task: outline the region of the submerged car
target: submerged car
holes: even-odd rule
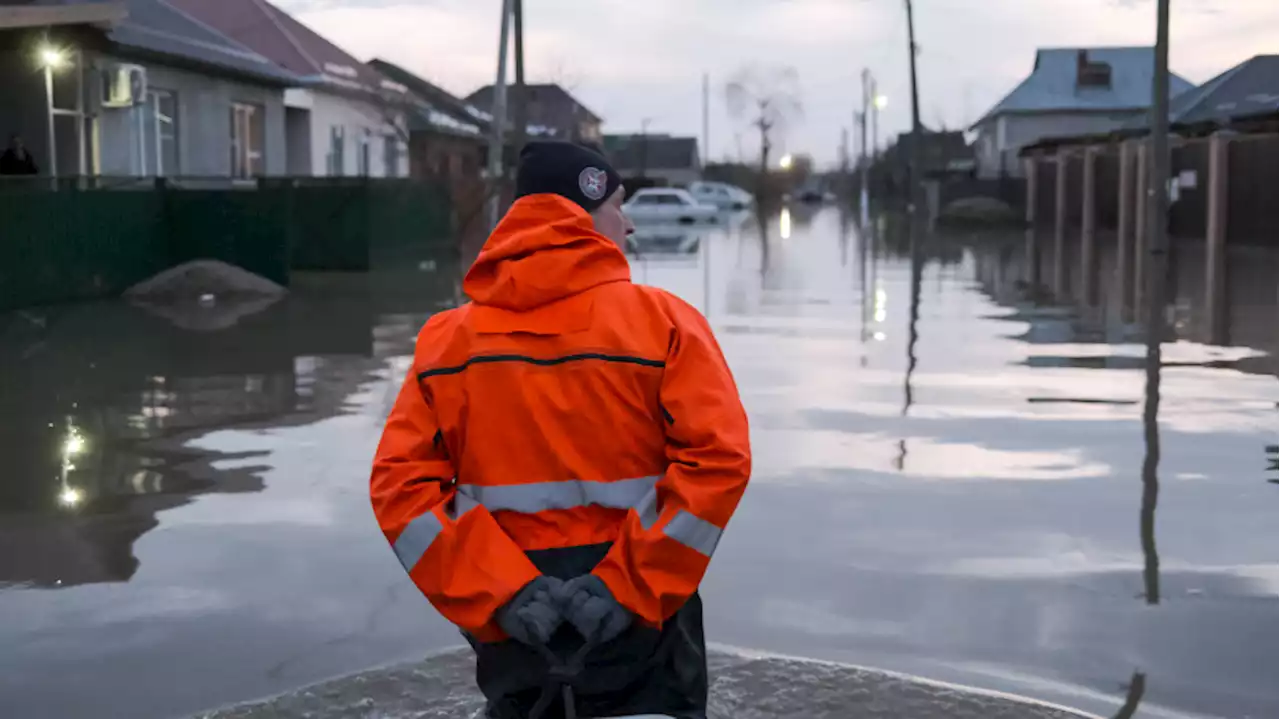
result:
[[[634,222],[641,223],[658,222],[684,224],[712,222],[716,220],[717,208],[711,205],[701,203],[686,190],[667,188],[646,188],[638,191],[623,206],[623,210]]]
[[[754,197],[748,192],[738,187],[727,183],[708,181],[699,181],[689,184],[689,191],[698,201],[724,209],[746,209],[754,205]]]

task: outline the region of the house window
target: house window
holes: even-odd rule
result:
[[[398,137],[394,134],[389,134],[385,136],[384,145],[384,174],[388,177],[400,177],[399,166],[400,149]]]
[[[997,119],[996,146],[997,150],[1002,152],[1008,149],[1008,136],[1007,117],[1001,116]]]
[[[177,139],[177,127],[178,119],[176,94],[165,90],[152,90],[147,93],[145,102],[138,111],[141,128],[138,155],[143,175],[166,176],[177,174],[179,170]]]
[[[327,171],[330,176],[340,176],[345,174],[345,126],[335,125],[330,128],[330,147],[327,159]]]
[[[371,133],[367,128],[361,133],[358,151],[358,175],[362,177],[368,177],[370,174],[370,155]]]
[[[248,178],[263,175],[263,158],[264,112],[262,106],[240,103],[233,103],[231,109],[231,176],[235,178]]]

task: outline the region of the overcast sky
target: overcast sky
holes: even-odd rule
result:
[[[791,152],[809,152],[822,163],[836,160],[843,128],[851,128],[862,68],[869,67],[889,101],[880,123],[882,138],[910,125],[906,24],[902,0],[524,0],[528,81],[558,80],[604,120],[606,133],[639,131],[642,119],[650,118],[649,132],[701,135],[702,73],[711,75],[711,158],[736,157],[739,137],[746,155],[759,150],[746,118],[733,118],[724,101],[723,82],[746,65],[794,67],[799,77],[803,115],[791,122],[776,143]],[[922,121],[931,126],[963,127],[976,119],[1030,72],[1036,47],[1152,45],[1155,31],[1155,0],[915,0]],[[321,34],[364,61],[378,56],[396,63],[462,96],[494,80],[501,0],[278,0],[279,4]],[[1275,0],[1173,0],[1171,68],[1196,84],[1258,53],[1276,53],[1280,40],[1280,4]]]

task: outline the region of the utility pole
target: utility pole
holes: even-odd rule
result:
[[[869,69],[864,68],[861,73],[862,87],[862,109],[858,116],[861,132],[861,143],[859,164],[861,172],[859,200],[860,212],[860,225],[865,228],[869,221],[869,188],[868,181],[870,160],[868,156],[867,130],[868,118],[868,113],[873,103],[871,102],[872,82]]]
[[[709,100],[710,94],[709,73],[704,72],[702,86],[702,141],[703,143],[702,162],[704,169],[708,162],[710,155],[709,118]]]
[[[1168,190],[1170,166],[1169,147],[1169,72],[1168,67],[1169,45],[1169,0],[1157,0],[1157,34],[1154,60],[1152,109],[1150,133],[1151,145],[1149,172],[1147,186],[1148,240],[1145,244],[1150,257],[1148,277],[1149,318],[1151,325],[1149,329],[1148,351],[1159,352],[1160,334],[1155,328],[1164,324],[1164,295],[1166,287]],[[1150,341],[1155,335],[1154,346]]]
[[[515,80],[514,85],[515,89],[514,106],[513,149],[517,157],[527,140],[526,136],[528,121],[527,92],[525,82],[525,63],[523,21],[523,0],[512,0],[513,4],[514,48],[515,55],[514,66]]]
[[[909,208],[913,215],[919,196],[917,184],[921,178],[921,162],[923,138],[920,118],[916,63],[917,46],[915,40],[912,0],[905,0],[909,41],[909,50],[912,122],[910,164],[908,173]]]
[[[489,181],[488,205],[489,225],[491,229],[497,225],[499,219],[504,173],[504,128],[507,118],[506,74],[508,39],[513,0],[503,0],[498,57],[498,63],[491,110],[491,133],[489,147],[488,177]]]
[[[870,129],[870,159],[874,162],[878,155],[878,144],[879,140],[878,129],[878,114],[881,106],[877,103],[878,91],[877,83],[873,75],[870,79],[871,114]]]

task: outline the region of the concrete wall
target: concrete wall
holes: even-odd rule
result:
[[[311,95],[310,126],[311,174],[317,176],[333,175],[354,176],[360,175],[359,158],[361,140],[368,132],[369,160],[368,175],[374,177],[409,177],[409,165],[406,145],[388,122],[385,109],[371,103],[343,96],[313,91]],[[343,127],[344,137],[342,158],[337,171],[331,173],[329,163],[333,127]],[[388,168],[385,160],[388,141],[394,144],[396,151],[396,167]]]
[[[1004,166],[1004,176],[1023,177],[1024,169],[1017,152],[1023,147],[1045,138],[1098,134],[1110,132],[1143,115],[1144,110],[1126,112],[1072,113],[1051,113],[1024,115],[1007,115],[989,120],[978,128],[978,137],[975,143],[978,178],[993,179],[1000,177],[1002,161]],[[1004,125],[1001,139],[1001,119]],[[999,148],[1003,139],[1003,151]]]
[[[176,95],[178,111],[177,133],[178,151],[178,169],[170,175],[226,177],[231,173],[230,133],[232,103],[254,104],[264,110],[263,171],[265,175],[283,175],[286,171],[285,119],[282,88],[261,86],[235,80],[167,67],[153,63],[136,63],[147,67],[149,89],[170,91]],[[100,170],[103,175],[142,175],[137,147],[140,138],[139,119],[145,108],[136,106],[122,109],[103,108],[100,112]],[[115,61],[104,57],[99,62],[104,65]]]

